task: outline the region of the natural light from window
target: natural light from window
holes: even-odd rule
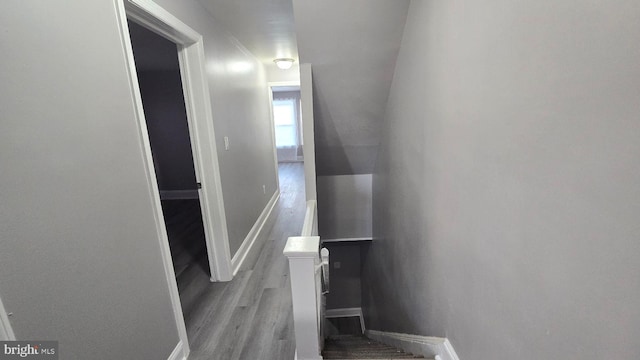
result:
[[[295,101],[292,99],[287,99],[283,100],[273,100],[273,106],[276,142],[276,147],[280,148],[297,146],[296,119]]]

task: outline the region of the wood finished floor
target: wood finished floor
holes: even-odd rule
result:
[[[279,165],[279,174],[281,195],[271,222],[266,225],[256,247],[248,257],[244,266],[230,283],[210,283],[206,261],[206,253],[202,252],[194,256],[191,264],[185,266],[183,262],[173,266],[181,270],[178,283],[191,351],[189,360],[213,359],[217,360],[238,359],[255,359],[276,360],[293,359],[295,350],[291,297],[288,264],[282,253],[287,237],[299,235],[303,223],[305,206],[303,163],[284,163]],[[195,235],[197,226],[192,225],[189,230]],[[191,245],[184,248],[193,249],[199,245]]]

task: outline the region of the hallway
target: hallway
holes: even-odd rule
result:
[[[288,264],[282,253],[287,237],[300,234],[305,210],[304,176],[302,163],[284,163],[279,165],[279,176],[281,195],[274,211],[273,220],[265,226],[263,232],[268,238],[257,240],[261,244],[249,256],[244,266],[230,283],[210,283],[206,272],[199,266],[191,266],[178,282],[191,350],[189,360],[212,359],[220,360],[235,359],[293,359],[295,349]]]

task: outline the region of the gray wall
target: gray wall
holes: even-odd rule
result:
[[[293,0],[300,63],[312,63],[314,106],[316,163],[317,176],[357,174],[369,174],[373,172],[383,117],[408,6],[408,0],[325,0],[321,1]],[[320,199],[324,195],[317,193]]]
[[[265,65],[265,70],[267,74],[267,80],[270,82],[300,82],[299,64],[295,62],[290,69],[286,70],[278,69],[274,62],[274,64]]]
[[[640,2],[629,0],[612,2],[538,1],[434,1],[412,1],[386,114],[384,137],[374,180],[374,235],[377,239],[363,259],[363,298],[368,328],[450,338],[461,359],[640,359],[640,305],[640,260],[640,225],[640,120],[640,46]]]
[[[267,82],[263,65],[236,40],[228,34],[197,0],[182,1],[174,0],[157,0],[156,2],[204,36],[204,43],[212,105],[226,215],[229,234],[231,256],[235,254],[269,200],[277,189],[277,177],[271,137],[270,109]],[[225,152],[223,137],[228,135],[230,142],[230,149]],[[262,184],[266,186],[266,194],[263,193]]]
[[[7,311],[15,313],[11,320],[18,339],[59,339],[62,359],[166,359],[179,340],[172,312],[151,205],[152,201],[143,163],[142,150],[113,2],[99,1],[68,1],[64,6],[46,1],[20,1],[8,0],[0,13],[0,41],[4,54],[0,68],[0,169],[0,293]],[[233,147],[229,152],[219,148],[224,196],[233,250],[237,248],[276,187],[274,163],[270,135],[267,91],[262,66],[250,55],[213,23],[212,19],[196,1],[165,1],[157,2],[204,35],[216,133],[220,144],[224,135],[230,135]],[[232,67],[233,63],[248,63],[249,67]],[[262,194],[262,183],[267,185],[267,195]]]
[[[330,252],[330,291],[327,295],[326,300],[326,309],[333,309],[361,307],[361,263],[360,258],[361,244],[352,242],[346,243],[323,243],[322,246],[327,248]],[[339,263],[339,268],[335,268],[337,263]]]
[[[318,220],[319,234],[323,240],[353,238],[372,238],[372,174],[360,174],[358,175],[317,176],[317,192],[322,195],[321,200],[318,204]]]
[[[138,128],[113,3],[101,1],[68,1],[64,7],[48,1],[5,1],[0,16],[0,43],[4,52],[0,74],[0,167],[2,171],[0,187],[0,293],[7,311],[15,314],[10,320],[19,339],[59,340],[61,359],[166,359],[179,341],[169,296],[151,204],[151,195],[145,175]]]

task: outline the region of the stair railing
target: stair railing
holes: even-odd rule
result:
[[[321,267],[322,271],[323,279],[322,277],[323,283],[323,294],[328,294],[330,289],[329,270],[329,250],[326,248],[322,248],[320,251],[321,264],[322,268]]]
[[[324,323],[325,299],[324,295],[329,290],[329,252],[326,248],[320,249],[320,239],[318,235],[317,218],[317,204],[315,200],[309,200],[307,206],[301,236],[289,237],[283,252],[289,261],[294,323],[296,342],[296,360],[315,360],[322,359],[321,353],[324,342]]]

